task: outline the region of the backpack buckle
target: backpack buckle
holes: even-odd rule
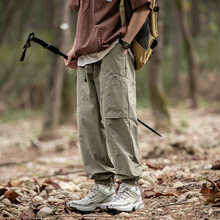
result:
[[[153,9],[154,12],[159,12],[159,7],[157,6],[156,5]]]

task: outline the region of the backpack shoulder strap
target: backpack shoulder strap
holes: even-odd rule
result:
[[[119,9],[120,13],[121,23],[122,26],[126,26],[126,25],[130,20],[132,16],[132,9],[130,3],[130,1],[128,0],[121,0],[120,2]]]
[[[124,0],[121,0],[120,2],[119,9],[121,21],[121,25],[124,26],[126,25],[126,16],[125,11]]]
[[[159,9],[158,5],[157,0],[151,0],[152,12],[151,10],[150,17],[151,22],[150,25],[152,35],[156,38],[158,37],[158,33],[157,20],[157,14],[159,10]]]

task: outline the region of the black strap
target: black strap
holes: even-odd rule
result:
[[[126,19],[127,17],[129,22],[131,18],[133,13],[131,4],[130,0],[124,0],[125,11],[126,13]]]
[[[52,52],[56,54],[60,54],[58,55],[65,57],[63,58],[68,59],[68,56],[60,51],[59,49],[54,46],[35,36],[34,33],[31,33],[28,37],[28,38],[24,46],[23,45],[23,49],[24,49],[20,59],[20,61],[23,61],[25,57],[27,48],[29,48],[31,46],[30,42],[33,41],[34,43],[38,43],[39,44],[45,49],[47,49]]]

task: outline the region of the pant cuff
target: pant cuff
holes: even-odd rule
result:
[[[137,184],[139,179],[141,178],[139,176],[138,178],[128,179],[122,179],[122,184],[123,182],[130,185],[136,185]]]
[[[97,184],[106,185],[104,186],[109,186],[109,187],[113,185],[113,178],[108,178],[110,179],[102,180],[95,180],[95,183]]]

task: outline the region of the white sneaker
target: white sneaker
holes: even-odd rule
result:
[[[113,187],[108,187],[108,190],[106,187],[95,183],[90,193],[84,198],[80,200],[73,200],[68,202],[68,205],[71,210],[76,210],[84,212],[88,212],[93,211],[98,208],[100,208],[103,203],[106,203],[112,200],[115,194],[115,191]]]
[[[135,211],[144,208],[144,204],[142,200],[141,195],[140,189],[136,186],[132,186],[125,183],[121,183],[117,194],[111,202],[105,203],[101,206],[101,209],[106,210],[106,209],[114,211],[124,212]]]

